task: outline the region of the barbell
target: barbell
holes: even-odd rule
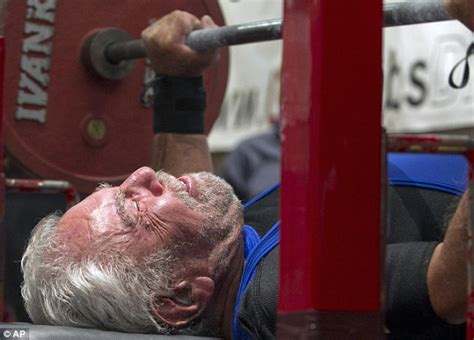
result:
[[[210,15],[220,27],[192,32],[185,42],[194,48],[199,49],[278,39],[282,37],[282,20],[278,19],[225,27],[222,14],[215,0],[123,0],[119,1],[111,0],[10,0],[7,4],[2,34],[6,37],[6,63],[4,101],[5,144],[8,152],[39,177],[65,180],[73,183],[80,192],[91,192],[98,182],[118,183],[139,166],[149,163],[152,137],[152,114],[138,100],[144,84],[155,76],[144,58],[146,54],[142,41],[134,40],[151,22],[176,9],[186,10],[197,16]],[[451,19],[443,9],[441,0],[430,2],[391,3],[384,6],[384,26],[390,26],[446,20]],[[226,88],[228,71],[228,50],[223,48],[220,61],[204,74],[205,85],[209,100],[206,113],[206,131],[210,130],[218,115]],[[121,27],[107,30],[103,27]]]
[[[108,28],[97,32],[88,39],[83,47],[84,62],[97,74],[106,79],[120,79],[126,76],[133,68],[135,59],[147,57],[144,43],[141,39],[133,40],[128,33],[118,28]],[[281,18],[215,28],[196,30],[189,34],[184,43],[195,50],[203,50],[243,44],[281,39],[283,30]],[[443,1],[437,0],[429,2],[421,1],[399,2],[384,4],[384,26],[388,27],[451,20],[451,16],[445,11]]]

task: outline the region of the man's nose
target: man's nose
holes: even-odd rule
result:
[[[160,196],[163,192],[163,188],[156,175],[153,169],[146,167],[142,167],[134,172],[120,185],[120,189],[123,191],[126,196],[147,195]]]

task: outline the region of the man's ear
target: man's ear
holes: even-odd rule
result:
[[[210,277],[195,277],[188,280],[182,281],[174,287],[172,296],[156,296],[151,305],[151,309],[156,319],[172,328],[178,329],[186,327],[195,319],[200,316],[207,306],[214,292],[215,287],[214,282]]]

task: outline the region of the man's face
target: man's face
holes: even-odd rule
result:
[[[219,220],[224,218],[231,205],[237,204],[231,188],[216,177],[206,173],[191,174],[177,179],[163,172],[156,173],[150,168],[144,167],[135,171],[119,187],[106,187],[94,193],[68,211],[62,218],[58,228],[58,235],[63,243],[67,245],[72,255],[83,256],[87,254],[101,252],[125,253],[132,255],[146,255],[162,248],[167,248],[180,244],[189,245],[188,250],[198,246],[206,229],[219,224]]]

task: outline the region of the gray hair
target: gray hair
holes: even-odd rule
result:
[[[61,243],[56,241],[55,230],[60,218],[59,214],[53,214],[42,219],[35,228],[21,262],[24,279],[22,294],[27,312],[34,323],[106,329],[128,332],[155,333],[169,333],[166,327],[157,323],[150,311],[151,303],[156,294],[165,295],[171,292],[170,285],[172,278],[172,264],[174,260],[166,251],[144,257],[139,261],[123,254],[98,258],[91,257],[73,258]]]
[[[21,263],[24,279],[22,294],[27,312],[34,323],[107,329],[126,332],[149,333],[169,333],[170,329],[163,325],[157,323],[151,311],[152,303],[156,296],[173,296],[172,285],[176,279],[173,274],[175,267],[181,259],[176,256],[185,245],[175,244],[172,248],[162,250],[138,259],[118,251],[113,254],[99,251],[87,256],[74,256],[65,244],[57,239],[56,228],[61,218],[60,214],[53,214],[42,219],[34,229]],[[192,176],[199,176],[207,184],[200,188],[200,200],[203,204],[193,201],[194,208],[204,212],[213,211],[213,214],[206,214],[201,239],[213,247],[207,254],[209,269],[215,281],[220,281],[236,252],[236,247],[229,246],[236,242],[242,242],[241,231],[243,223],[242,208],[231,187],[221,179],[208,173],[199,173]],[[209,327],[209,321],[203,316],[186,328],[174,333],[212,336],[217,334],[217,330]],[[182,187],[178,181],[165,174],[161,174],[159,178],[170,186]],[[180,190],[176,189],[177,193],[187,203],[188,195],[180,195]],[[95,244],[94,248],[99,249],[101,244]]]

